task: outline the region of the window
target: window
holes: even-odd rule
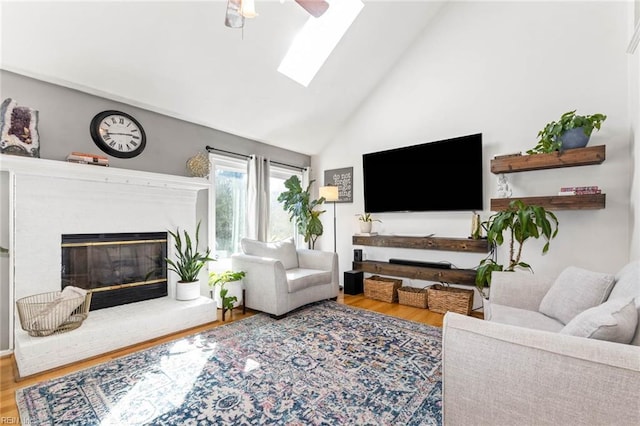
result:
[[[215,243],[213,253],[221,260],[229,258],[233,253],[240,251],[240,239],[245,235],[247,187],[247,160],[211,154],[210,157],[213,165],[211,177],[212,183],[212,192],[211,197],[215,200],[212,206],[212,220],[215,224],[213,235]],[[277,201],[278,195],[285,190],[284,182],[291,176],[295,174],[301,177],[300,171],[270,165],[270,208],[269,241],[275,241],[290,237],[296,237],[293,223],[289,220],[289,214],[283,210],[282,204]]]

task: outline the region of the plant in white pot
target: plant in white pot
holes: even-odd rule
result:
[[[200,282],[198,278],[199,273],[206,263],[215,259],[210,257],[210,249],[208,248],[203,252],[199,252],[199,236],[200,222],[198,222],[195,234],[195,239],[194,241],[186,230],[181,234],[178,227],[175,232],[168,231],[173,238],[174,242],[175,254],[177,258],[175,261],[168,258],[165,259],[168,265],[168,269],[176,273],[180,278],[176,285],[176,300],[192,300],[200,296]]]
[[[232,271],[228,270],[224,272],[211,272],[209,275],[209,286],[213,288],[219,287],[219,291],[213,293],[218,307],[222,309],[222,318],[224,322],[224,314],[226,310],[231,310],[240,304],[240,299],[242,296],[242,280],[247,274],[243,271]]]
[[[378,222],[382,223],[382,221],[378,219],[374,219],[371,215],[370,213],[364,213],[362,214],[357,214],[359,222],[360,222],[360,229],[361,233],[371,233],[373,222]]]

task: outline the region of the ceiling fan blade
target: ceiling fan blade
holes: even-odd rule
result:
[[[317,18],[324,14],[329,7],[329,3],[324,0],[294,0],[309,13],[313,16]]]
[[[244,18],[241,13],[241,0],[228,0],[227,8],[226,12],[225,21],[225,26],[232,28],[243,28],[244,24]]]

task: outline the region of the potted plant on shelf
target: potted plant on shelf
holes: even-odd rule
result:
[[[362,214],[357,214],[359,222],[360,222],[360,229],[361,233],[371,233],[373,221],[382,223],[382,221],[378,219],[374,219],[371,215],[370,213],[364,213]]]
[[[529,264],[521,260],[522,250],[524,244],[528,239],[544,237],[546,242],[542,249],[543,254],[548,252],[551,239],[556,237],[558,230],[558,220],[554,213],[540,206],[528,205],[520,200],[516,199],[510,202],[508,208],[491,215],[482,225],[486,232],[488,242],[492,248],[492,257],[483,259],[477,268],[475,282],[477,288],[487,304],[488,294],[485,289],[489,288],[491,281],[491,274],[495,271],[515,271],[517,267],[533,271]],[[509,238],[509,263],[506,268],[495,260],[496,253],[495,247],[503,244],[504,240],[503,233],[507,230]],[[485,307],[485,316],[487,315]]]
[[[210,257],[210,249],[208,248],[203,252],[199,252],[199,236],[200,222],[198,222],[195,234],[195,240],[193,240],[187,231],[183,231],[183,238],[178,227],[175,232],[168,231],[173,238],[176,257],[175,261],[169,258],[165,258],[168,265],[168,269],[176,273],[180,278],[176,286],[176,300],[191,300],[200,296],[200,283],[198,277],[199,273],[206,263],[215,259]]]
[[[527,154],[548,153],[560,150],[578,148],[586,146],[594,129],[600,130],[602,123],[607,119],[606,115],[598,113],[591,115],[577,115],[575,110],[566,112],[562,115],[559,121],[552,121],[546,124],[544,128],[538,132],[539,141],[535,147],[527,151]]]
[[[302,189],[301,183],[298,177],[294,175],[287,179],[284,184],[287,190],[279,195],[277,200],[282,203],[284,210],[290,214],[290,220],[294,221],[297,229],[304,237],[304,241],[313,249],[317,238],[323,234],[323,225],[319,218],[320,215],[326,211],[315,209],[324,203],[325,198],[321,197],[316,200],[311,200],[310,188],[314,181],[310,182],[306,189]]]
[[[239,305],[239,297],[242,297],[242,290],[241,281],[247,274],[243,271],[232,271],[228,270],[224,272],[211,272],[209,276],[209,286],[215,289],[218,285],[220,290],[216,293],[214,289],[215,298],[218,307],[222,308],[222,318],[224,322],[226,310],[230,311],[235,307]],[[229,283],[236,283],[237,285],[233,288],[224,287]]]

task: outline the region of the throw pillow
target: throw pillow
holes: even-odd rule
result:
[[[276,242],[264,242],[245,238],[241,238],[241,247],[244,254],[277,259],[281,261],[285,269],[297,268],[299,266],[296,248],[292,238]]]
[[[568,323],[559,333],[566,334],[576,336],[627,344],[633,339],[636,330],[638,319],[634,298],[618,298],[606,302],[598,306],[589,309],[579,314]]]
[[[571,266],[564,269],[559,275],[541,302],[538,311],[563,323],[566,324],[577,315],[585,310],[603,303],[607,299],[615,281],[614,276],[610,274],[595,272]]]

